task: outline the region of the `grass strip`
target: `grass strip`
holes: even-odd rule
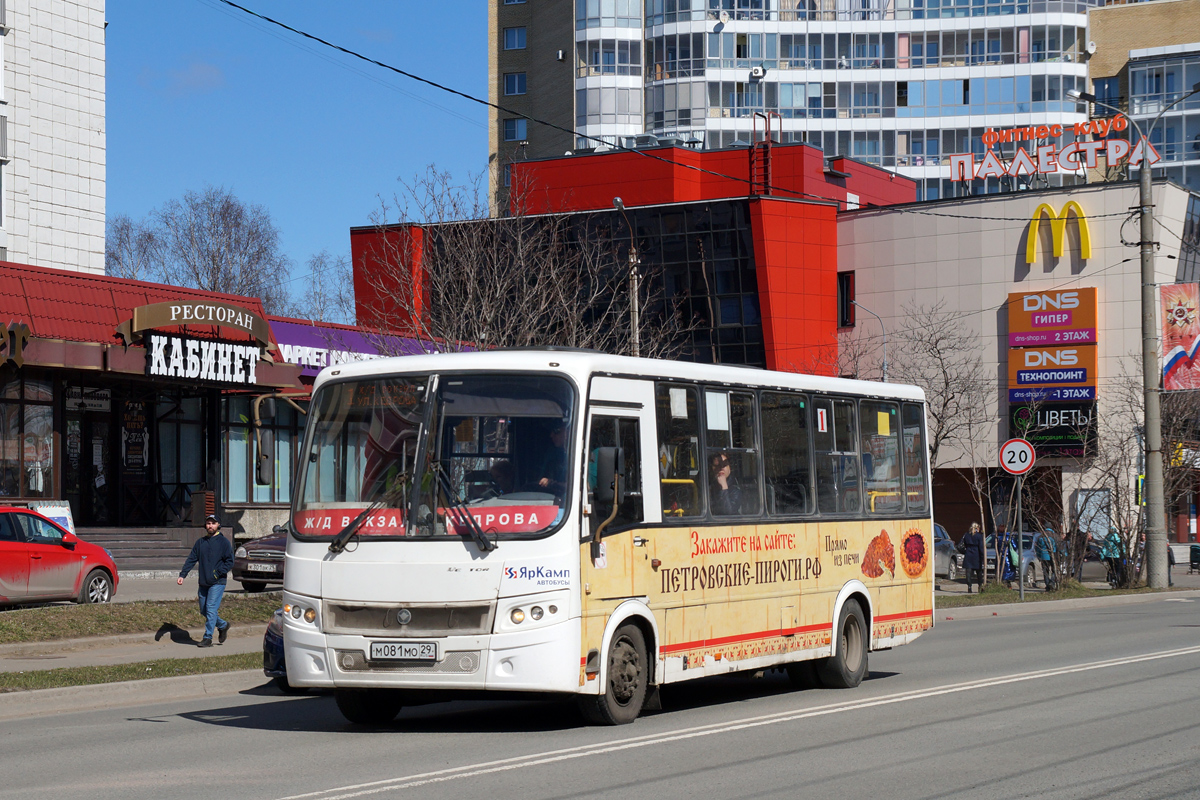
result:
[[[998,583],[989,583],[977,593],[967,595],[935,596],[935,609],[945,609],[1021,602],[1019,590],[1008,588]],[[1144,587],[1121,589],[1100,589],[1088,587],[1074,581],[1065,581],[1063,587],[1057,591],[1025,592],[1025,603],[1032,602],[1094,597],[1107,597],[1119,595],[1140,594],[1161,591]]]
[[[215,673],[262,668],[262,654],[258,652],[196,658],[166,659],[134,663],[98,666],[74,667],[24,672],[0,672],[0,693],[51,688],[55,688],[188,675]]]
[[[65,639],[134,633],[154,633],[202,626],[204,621],[195,600],[174,600],[90,605],[72,605],[14,609],[0,613],[0,644],[44,642]],[[267,623],[281,602],[278,594],[257,594],[248,596],[226,595],[221,607],[220,616],[233,623]]]

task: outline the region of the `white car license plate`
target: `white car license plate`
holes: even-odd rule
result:
[[[277,566],[273,564],[249,563],[247,566],[247,571],[260,572],[274,572],[277,570]]]
[[[370,646],[370,660],[403,660],[426,661],[437,661],[437,642],[372,642]]]

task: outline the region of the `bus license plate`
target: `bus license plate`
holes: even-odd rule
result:
[[[247,566],[247,571],[264,572],[275,572],[277,568],[275,564],[249,563]]]
[[[422,661],[437,661],[437,642],[372,642],[370,648],[370,660],[399,660]]]

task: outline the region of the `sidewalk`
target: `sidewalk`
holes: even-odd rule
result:
[[[166,659],[181,659],[255,652],[261,652],[266,624],[243,624],[235,623],[225,644],[202,649],[197,646],[203,634],[203,625],[190,630],[174,627],[154,633],[129,634],[47,642],[0,645],[0,672],[23,672],[72,667],[100,666]]]
[[[1175,590],[1200,589],[1200,573],[1188,574],[1188,564],[1179,562],[1170,571]],[[1097,562],[1087,562],[1084,567],[1082,583],[1086,588],[1104,590],[1110,588],[1105,579],[1105,567]],[[965,580],[961,574],[952,582],[942,577],[935,578],[935,597],[966,594]],[[1041,594],[1045,592],[1040,566],[1036,574],[1038,579],[1035,588],[1026,587],[1026,594],[1034,593]],[[1013,589],[1017,588],[1014,582]]]

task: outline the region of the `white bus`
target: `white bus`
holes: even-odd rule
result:
[[[333,688],[341,712],[354,723],[384,724],[406,704],[473,690],[574,694],[589,721],[608,724],[632,722],[666,683],[745,670],[784,668],[796,682],[853,688],[867,673],[868,651],[905,644],[933,625],[932,531],[923,395],[916,387],[548,349],[418,356],[350,364],[322,371],[315,384],[291,516],[284,585],[286,670],[293,686]]]

